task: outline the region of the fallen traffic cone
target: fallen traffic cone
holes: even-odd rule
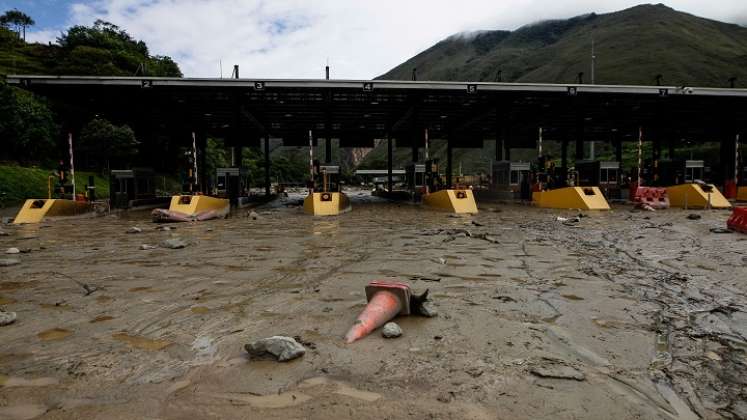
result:
[[[379,281],[373,281],[366,286],[366,292],[368,303],[366,307],[358,317],[355,323],[348,332],[345,337],[347,343],[349,344],[366,336],[376,329],[382,326],[397,315],[410,315],[410,306],[411,292],[409,286],[402,283]]]

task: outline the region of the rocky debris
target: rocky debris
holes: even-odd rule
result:
[[[419,310],[419,314],[426,317],[431,318],[438,316],[438,312],[432,304],[431,302],[423,302],[420,307]]]
[[[142,229],[138,227],[130,227],[127,231],[126,233],[130,234],[134,234],[141,233],[142,231]]]
[[[581,222],[581,216],[577,216],[572,218],[568,218],[557,216],[556,221],[561,223],[565,225],[573,225],[577,224]]]
[[[259,216],[255,211],[251,211],[247,213],[247,217],[252,219],[253,220],[258,220]]]
[[[140,250],[151,250],[159,248],[156,246],[146,244],[142,244],[140,247]]]
[[[562,362],[550,360],[544,360],[550,364],[542,364],[531,368],[530,372],[534,375],[542,378],[557,379],[584,381],[586,378],[584,373],[571,366],[566,365]]]
[[[283,362],[295,359],[304,355],[307,350],[293,338],[284,336],[274,336],[267,338],[261,339],[245,345],[245,349],[251,357],[255,357],[259,358],[266,357],[268,354],[274,356],[278,361]]]
[[[11,324],[14,323],[17,318],[17,316],[15,312],[7,312],[1,309],[0,310],[0,326],[6,326]]]
[[[730,230],[725,228],[715,227],[713,228],[711,228],[710,231],[711,233],[720,234],[730,234],[734,232]]]
[[[385,338],[397,338],[402,335],[402,331],[400,327],[396,323],[392,322],[387,322],[384,326],[382,330],[382,336]]]
[[[18,254],[22,252],[17,248],[8,248],[5,253],[8,254]]]
[[[0,237],[3,237],[11,235],[9,233],[2,230],[0,230]]]
[[[174,228],[167,226],[160,226],[156,227],[156,230],[161,231],[170,231],[176,228]]]
[[[161,243],[161,247],[171,249],[180,249],[184,248],[190,244],[186,241],[180,238],[171,238],[166,240]]]
[[[471,220],[471,224],[477,227],[483,227],[484,225],[478,222],[473,220],[472,222]]]
[[[0,259],[0,267],[7,267],[17,265],[21,263],[22,262],[18,259],[12,258],[2,258],[4,259]]]
[[[495,244],[499,244],[500,242],[499,240],[490,235],[486,233],[481,233],[477,234],[474,234],[472,237],[476,239],[481,239],[489,242]]]
[[[701,215],[697,214],[691,214],[687,216],[687,219],[692,220],[699,220],[703,217]]]

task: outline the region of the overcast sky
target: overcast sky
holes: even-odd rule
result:
[[[38,22],[27,38],[43,42],[54,41],[61,31],[73,24],[89,25],[97,19],[107,20],[124,28],[132,35],[147,42],[152,54],[168,55],[175,59],[187,77],[220,77],[219,62],[223,62],[223,74],[228,77],[233,64],[240,64],[241,77],[284,78],[323,78],[324,66],[329,60],[333,78],[368,79],[379,75],[453,33],[489,29],[512,29],[541,20],[570,17],[590,12],[605,13],[633,6],[639,2],[622,0],[377,0],[108,0],[86,1],[40,0],[0,0],[0,10],[17,8],[31,15]],[[747,0],[673,0],[665,3],[671,7],[701,16],[736,23],[747,23]]]

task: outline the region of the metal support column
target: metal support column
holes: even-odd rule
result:
[[[265,195],[270,197],[271,191],[270,168],[271,163],[270,154],[270,139],[268,134],[264,139],[264,156],[265,160],[264,164],[265,168]]]
[[[198,182],[200,191],[205,194],[209,193],[209,185],[207,181],[206,160],[207,136],[203,133],[197,133],[197,150],[198,148],[197,156],[198,162],[199,180]]]
[[[452,181],[452,170],[453,152],[451,135],[447,135],[447,165],[446,180],[447,188],[453,188]]]
[[[391,192],[393,191],[393,141],[390,133],[387,133],[387,179],[388,191]]]
[[[568,151],[569,143],[568,139],[564,137],[562,140],[561,149],[561,157],[560,180],[560,186],[564,187],[567,185],[568,165]]]

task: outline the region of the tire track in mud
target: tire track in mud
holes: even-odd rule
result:
[[[630,250],[625,245],[632,238],[650,238],[643,230],[656,229],[663,230],[670,225],[636,224],[632,222],[623,229],[611,229],[608,225],[606,232],[570,229],[548,229],[547,223],[531,223],[524,227],[530,231],[543,232],[591,262],[581,269],[589,275],[603,278],[620,287],[630,296],[658,307],[651,323],[659,341],[649,372],[660,393],[672,407],[665,410],[671,415],[708,418],[747,418],[747,378],[747,364],[747,338],[730,328],[730,317],[737,313],[744,314],[747,303],[744,294],[732,287],[725,287],[709,276],[683,272],[674,264],[665,263],[671,258],[649,258],[639,250]],[[678,230],[667,229],[667,233],[679,238],[679,246],[668,250],[680,256],[674,259],[686,259],[690,255],[708,255],[709,251],[697,235]],[[711,330],[702,318],[710,320],[716,327]],[[670,385],[678,394],[668,392]],[[589,240],[596,234],[600,239]]]

